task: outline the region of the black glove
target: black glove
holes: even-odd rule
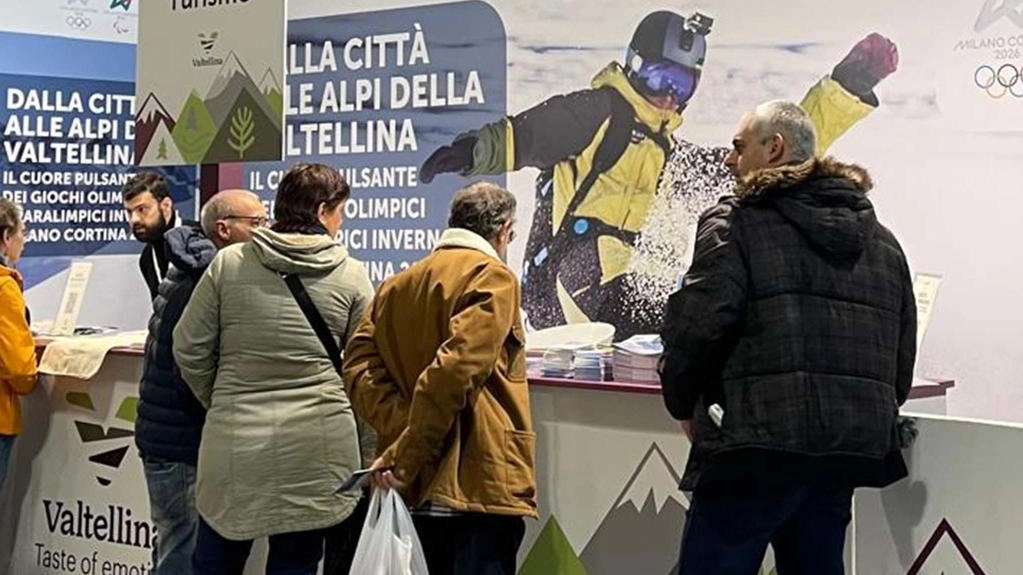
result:
[[[836,65],[831,75],[833,79],[851,93],[862,97],[870,95],[877,84],[897,69],[898,65],[898,51],[896,45],[889,39],[877,33],[872,33],[858,42],[850,51],[840,63]]]
[[[449,146],[443,146],[434,151],[420,168],[418,178],[422,183],[430,183],[438,173],[464,173],[473,167],[473,150],[477,141],[477,137],[466,137],[455,141]]]

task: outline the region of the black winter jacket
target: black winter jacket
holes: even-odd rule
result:
[[[738,196],[727,198],[701,216],[693,263],[683,281],[683,287],[669,298],[662,337],[666,346],[660,373],[664,400],[676,419],[695,419],[696,434],[682,486],[691,490],[720,463],[740,474],[780,461],[799,463],[806,469],[829,470],[850,486],[883,486],[905,475],[896,429],[898,411],[912,386],[916,348],[916,308],[910,273],[903,251],[893,234],[878,222],[866,194],[872,183],[864,170],[826,158],[762,171],[740,183]],[[716,403],[725,409],[720,429],[707,416],[707,406]],[[760,470],[767,474],[785,475],[786,469]]]
[[[172,334],[199,279],[216,254],[216,248],[197,226],[186,225],[172,229],[165,234],[169,266],[167,277],[160,283],[157,295],[153,303],[154,312],[149,321],[136,427],[136,443],[142,457],[161,459],[166,461],[196,464],[205,414],[201,405],[181,378],[174,360]]]

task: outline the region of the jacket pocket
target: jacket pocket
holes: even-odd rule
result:
[[[536,494],[534,468],[536,434],[531,432],[508,430],[506,434],[505,456],[506,486],[510,495],[516,499],[532,500]]]
[[[510,381],[524,381],[526,378],[525,355],[525,333],[521,324],[517,323],[512,326],[511,331],[506,339],[504,348],[505,354],[506,377]]]

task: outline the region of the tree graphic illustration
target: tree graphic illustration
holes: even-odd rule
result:
[[[167,159],[167,152],[166,141],[161,138],[158,149],[157,159]]]
[[[203,101],[194,90],[186,101],[182,110],[179,115],[180,120],[174,127],[171,136],[186,163],[200,163],[217,135],[217,127],[210,115]]]
[[[239,153],[239,158],[244,160],[244,154],[255,143],[253,114],[250,108],[246,107],[241,107],[235,113],[232,118],[230,131],[231,137],[228,141],[229,146]]]

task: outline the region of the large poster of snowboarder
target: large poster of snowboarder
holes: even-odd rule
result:
[[[622,57],[604,65],[588,85],[571,92],[554,95],[522,111],[459,135],[449,144],[433,150],[420,169],[420,181],[430,182],[439,174],[454,173],[467,178],[534,168],[540,172],[535,181],[535,202],[521,268],[524,306],[530,325],[536,329],[589,321],[610,323],[617,328],[616,339],[659,331],[664,302],[687,265],[689,235],[699,214],[731,189],[733,178],[722,163],[728,147],[695,143],[681,129],[689,102],[699,90],[704,67],[713,63],[713,18],[702,12],[654,11],[642,16],[630,38],[623,38]],[[848,53],[809,85],[793,89],[790,98],[799,100],[814,120],[819,136],[818,153],[825,154],[833,142],[880,105],[874,88],[898,68],[897,44],[878,32],[851,40]]]

